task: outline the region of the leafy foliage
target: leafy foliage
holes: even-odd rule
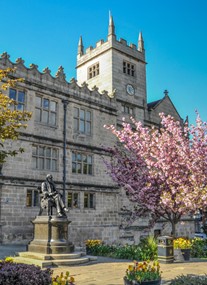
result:
[[[24,285],[46,285],[51,284],[52,280],[51,276],[52,272],[50,269],[43,270],[42,271],[40,267],[33,265],[22,264],[18,264],[10,262],[3,261],[1,262],[0,263],[0,285],[9,285],[13,284]]]
[[[172,227],[172,234],[175,235],[175,225],[179,222],[183,215],[189,214],[193,214],[199,209],[206,209],[207,203],[207,124],[200,119],[198,114],[195,126],[182,125],[171,116],[166,116],[161,112],[161,125],[160,129],[144,127],[141,122],[137,122],[132,118],[132,125],[123,121],[122,130],[118,130],[112,125],[107,127],[118,139],[121,145],[110,149],[111,153],[111,162],[106,162],[108,171],[114,181],[124,188],[128,197],[135,205],[132,218],[143,216],[150,216],[150,221],[149,226],[152,226],[157,220],[161,218],[171,223]]]
[[[150,261],[146,261],[140,262],[135,261],[134,264],[135,265],[129,265],[127,271],[126,269],[126,274],[125,278],[130,281],[138,281],[136,282],[151,281],[160,280],[161,278],[160,266],[158,261],[154,261],[153,264],[150,264]]]
[[[153,260],[157,258],[157,244],[156,240],[152,237],[147,237],[141,241],[139,245],[126,245],[122,246],[118,245],[107,245],[100,241],[94,240],[90,240],[86,242],[86,248],[88,254],[90,254],[100,256],[105,256],[122,259],[135,260]],[[91,246],[87,246],[88,244]]]
[[[207,283],[207,275],[203,276],[189,275],[182,275],[175,278],[176,279],[171,280],[170,285],[206,285]]]
[[[14,106],[17,105],[17,102],[11,99],[0,91],[0,163],[3,163],[8,156],[14,156],[18,153],[24,152],[22,148],[14,150],[4,150],[4,144],[5,140],[14,140],[18,139],[19,133],[19,129],[28,127],[25,123],[27,121],[31,118],[31,112],[15,110]],[[0,70],[0,81],[4,83],[2,84],[0,89],[5,90],[10,87],[14,87],[17,82],[22,82],[22,79],[10,79],[10,74],[14,72],[14,69],[9,68],[4,70]]]
[[[198,258],[207,258],[207,239],[195,238],[192,241],[191,253],[191,257]]]

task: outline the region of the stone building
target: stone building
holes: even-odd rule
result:
[[[159,125],[159,112],[163,111],[174,116],[177,120],[181,120],[180,116],[166,92],[162,99],[151,103],[147,103],[146,85],[146,65],[144,43],[142,33],[139,34],[138,45],[132,44],[128,45],[125,39],[117,39],[113,19],[110,15],[107,41],[101,40],[97,42],[95,47],[89,47],[85,51],[81,37],[78,44],[77,65],[77,80],[73,78],[70,82],[66,81],[63,67],[59,68],[54,78],[47,67],[41,73],[35,63],[26,68],[23,58],[18,58],[15,63],[11,62],[7,53],[2,54],[0,60],[0,70],[9,67],[16,67],[16,72],[14,76],[24,78],[24,82],[18,83],[18,87],[8,90],[8,95],[18,101],[17,108],[31,111],[33,115],[28,124],[28,128],[21,131],[20,140],[8,143],[8,148],[17,147],[23,147],[25,152],[13,158],[9,158],[3,165],[0,177],[0,243],[27,243],[32,237],[32,221],[39,211],[39,194],[37,188],[45,178],[48,173],[52,173],[58,189],[64,193],[66,204],[70,209],[69,218],[72,222],[70,226],[70,240],[79,246],[87,239],[101,239],[107,242],[126,242],[130,240],[138,242],[146,223],[140,219],[133,228],[121,230],[122,216],[121,207],[129,203],[122,190],[117,187],[106,173],[103,157],[107,158],[108,154],[104,150],[104,146],[113,146],[116,142],[115,138],[110,132],[103,128],[103,124],[113,124],[120,127],[122,117],[128,118],[132,116],[150,126],[154,124]],[[159,224],[158,229],[164,229]]]

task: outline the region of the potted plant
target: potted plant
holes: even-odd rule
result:
[[[186,261],[190,259],[190,251],[192,246],[192,242],[187,238],[180,237],[175,239],[174,240],[173,242],[174,250],[179,250],[181,253],[183,257]]]
[[[129,265],[127,271],[126,269],[126,274],[124,278],[124,285],[160,285],[161,283],[161,274],[159,262],[157,261],[150,263],[150,261],[146,261],[140,262],[134,261],[134,265]]]

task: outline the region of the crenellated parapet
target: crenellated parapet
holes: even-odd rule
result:
[[[128,44],[126,40],[122,38],[118,39],[120,40],[115,39],[109,40],[108,41],[100,40],[97,42],[96,43],[95,47],[91,46],[87,47],[84,52],[83,48],[82,51],[82,52],[78,54],[78,60],[81,61],[87,57],[88,56],[94,56],[102,50],[104,52],[108,50],[109,49],[114,48],[126,53],[130,53],[133,58],[136,58],[140,60],[145,61],[145,51],[143,47],[143,39],[141,43],[140,39],[138,45],[131,43]]]
[[[102,39],[97,42],[95,47],[91,46],[90,46],[84,50],[82,36],[80,37],[78,45],[78,54],[77,58],[78,60],[78,64],[79,66],[82,62],[87,60],[87,57],[95,57],[98,53],[107,51],[109,49],[113,48],[122,52],[129,54],[134,58],[145,62],[145,53],[143,37],[141,31],[139,34],[138,40],[138,44],[130,43],[128,44],[126,40],[122,38],[118,40],[117,40],[115,32],[115,27],[113,19],[111,15],[110,15],[109,19],[108,36],[108,40],[106,41],[102,40]]]
[[[115,105],[116,99],[115,94],[110,94],[106,91],[99,90],[96,86],[90,89],[87,83],[83,82],[80,87],[74,77],[69,82],[66,80],[66,76],[64,70],[62,66],[59,67],[55,76],[51,76],[51,71],[48,67],[44,68],[42,72],[38,70],[38,65],[31,63],[28,68],[25,65],[25,61],[21,58],[17,58],[15,62],[11,62],[9,53],[3,52],[0,57],[0,69],[11,68],[15,68],[16,71],[15,74],[16,77],[20,77],[24,79],[24,84],[28,82],[31,84],[35,84],[35,86],[39,86],[39,88],[49,88],[53,90],[61,91],[63,93],[67,96],[71,96],[78,97],[81,99],[99,103],[110,106]]]

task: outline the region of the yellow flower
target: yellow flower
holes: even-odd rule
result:
[[[129,271],[133,271],[134,269],[133,265],[129,265],[128,268]]]

